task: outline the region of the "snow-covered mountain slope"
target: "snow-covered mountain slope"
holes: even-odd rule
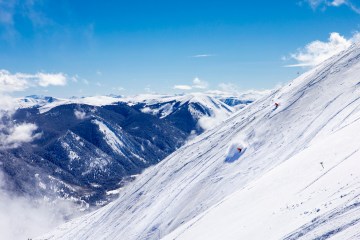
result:
[[[339,129],[329,136],[322,138],[277,167],[271,170],[262,177],[228,197],[168,235],[163,239],[278,239],[359,239],[360,235],[360,176],[358,169],[360,154],[360,139],[354,139],[354,133],[360,132],[360,122],[356,121],[352,124]]]
[[[356,239],[359,233],[358,226],[358,197],[360,193],[359,184],[360,172],[356,170],[360,147],[359,131],[360,109],[360,45],[354,45],[349,49],[296,79],[286,86],[261,99],[239,112],[217,128],[206,132],[171,155],[159,164],[147,170],[132,183],[120,191],[120,199],[84,217],[75,219],[62,226],[40,239],[158,239],[162,238],[197,239],[220,239],[244,239],[295,239],[299,236],[309,240],[314,236],[325,238]],[[242,147],[242,152],[238,153],[232,149],[237,146]],[[274,102],[280,103],[279,107],[274,107]],[[262,235],[263,228],[266,235]]]
[[[143,113],[125,104],[112,105],[100,107],[77,104],[59,105],[44,113],[40,113],[37,108],[26,108],[18,110],[11,118],[15,123],[30,122],[36,124],[38,137],[32,142],[24,145],[17,149],[0,149],[0,170],[5,176],[8,184],[14,186],[10,190],[11,194],[29,195],[33,198],[46,198],[51,199],[59,197],[66,199],[77,199],[80,204],[84,202],[91,205],[102,205],[106,203],[112,198],[107,192],[122,187],[124,181],[133,175],[139,174],[144,168],[157,163],[184,144],[188,135],[166,121],[151,115]]]
[[[99,106],[97,107],[104,106],[114,104],[120,102],[121,97],[113,96],[96,96],[76,98],[72,98],[68,99],[64,98],[55,98],[48,96],[44,96],[32,95],[27,97],[19,98],[15,99],[16,103],[19,108],[31,108],[33,107],[38,108],[40,113],[45,113],[56,107],[63,105],[78,104],[84,104],[94,106]]]
[[[170,121],[184,131],[190,133],[193,131],[200,133],[203,131],[214,127],[230,116],[235,110],[233,107],[221,101],[216,98],[203,93],[192,93],[192,94],[169,96],[163,96],[149,95],[141,101],[137,98],[135,103],[134,100],[129,100],[129,103],[132,104],[143,112],[150,113],[159,117]],[[245,103],[250,105],[251,101]]]
[[[99,107],[109,105],[116,105],[121,103],[125,103],[145,113],[152,114],[160,118],[164,118],[179,126],[179,128],[188,133],[193,132],[200,133],[215,126],[224,120],[237,110],[241,109],[263,96],[265,92],[252,91],[246,92],[237,96],[221,92],[197,93],[193,93],[177,95],[144,94],[126,97],[122,96],[97,96],[77,98],[64,99],[34,95],[16,99],[18,108],[29,108],[34,107],[39,109],[40,113],[45,113],[58,106],[74,104],[84,104]]]
[[[14,187],[10,192],[24,194],[30,193],[31,197],[46,197],[51,199],[57,195],[62,198],[75,199],[83,205],[83,202],[92,205],[103,205],[113,198],[112,193],[135,175],[141,172],[144,168],[157,163],[182,145],[188,139],[203,131],[202,126],[213,127],[231,114],[233,109],[222,102],[205,94],[198,93],[194,94],[171,96],[155,95],[140,95],[133,97],[111,96],[101,96],[65,99],[34,95],[17,99],[18,110],[13,117],[14,122],[31,122],[37,125],[39,137],[32,143],[22,147],[22,151],[6,151],[3,158],[0,162],[0,167]],[[13,170],[23,163],[23,171],[30,174],[20,175],[19,171]],[[26,158],[32,159],[33,168],[28,165]],[[39,178],[35,176],[41,176],[41,186],[37,183]],[[164,108],[168,109],[165,115]],[[17,159],[14,162],[8,159]],[[152,108],[150,112],[146,110]]]
[[[231,93],[220,91],[218,91],[214,90],[216,91],[211,91],[207,92],[208,95],[219,100],[232,107],[237,111],[245,107],[251,103],[259,99],[268,95],[273,91],[271,90],[250,90],[238,93],[234,91]]]
[[[32,95],[24,97],[15,99],[15,103],[18,108],[23,108],[40,107],[49,104],[54,105],[64,101],[64,99],[59,99],[48,96],[47,96]]]

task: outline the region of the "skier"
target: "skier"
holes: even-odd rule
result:
[[[240,154],[242,150],[242,149],[243,148],[238,147],[237,149],[239,152]]]
[[[276,110],[279,106],[279,103],[275,102],[275,108]]]
[[[324,170],[324,167],[323,162],[320,162],[320,164]]]

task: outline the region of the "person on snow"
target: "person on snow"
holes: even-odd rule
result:
[[[243,148],[238,147],[237,149],[239,152],[240,154],[242,150],[242,149]]]
[[[279,103],[275,102],[275,109],[279,107]]]

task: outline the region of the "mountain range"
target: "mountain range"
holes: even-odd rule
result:
[[[198,93],[183,95],[172,96],[156,95],[141,95],[133,97],[107,96],[101,96],[65,99],[36,95],[15,99],[18,109],[9,121],[16,124],[27,123],[34,123],[37,127],[36,133],[38,137],[33,142],[24,144],[20,148],[0,150],[0,165],[4,179],[8,183],[3,187],[8,192],[21,195],[28,196],[32,199],[46,198],[50,201],[58,199],[64,199],[78,204],[81,209],[85,209],[104,205],[117,197],[119,189],[131,181],[146,168],[156,164],[178,149],[188,141],[208,129],[220,123],[234,112],[235,102],[229,105],[211,95]],[[250,104],[254,99],[238,99],[241,104]]]

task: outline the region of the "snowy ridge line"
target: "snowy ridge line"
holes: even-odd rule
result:
[[[247,101],[252,102],[265,95],[269,92],[267,91],[255,91],[249,94],[245,93],[238,96],[234,96],[229,94],[219,93],[196,93],[196,92],[187,94],[177,95],[146,94],[139,95],[124,97],[126,96],[102,96],[78,97],[80,98],[74,97],[69,99],[63,98],[57,98],[41,96],[36,95],[19,98],[16,99],[17,105],[21,108],[25,108],[36,107],[40,109],[40,113],[45,113],[53,108],[61,105],[76,104],[83,104],[93,106],[100,106],[111,105],[121,103],[125,103],[131,106],[143,103],[147,106],[157,105],[155,104],[173,103],[178,102],[180,106],[189,103],[199,103],[205,106],[221,105],[222,107],[226,107],[229,112],[233,108],[224,102],[228,99],[236,99],[245,102]],[[243,104],[245,107],[247,104]]]

